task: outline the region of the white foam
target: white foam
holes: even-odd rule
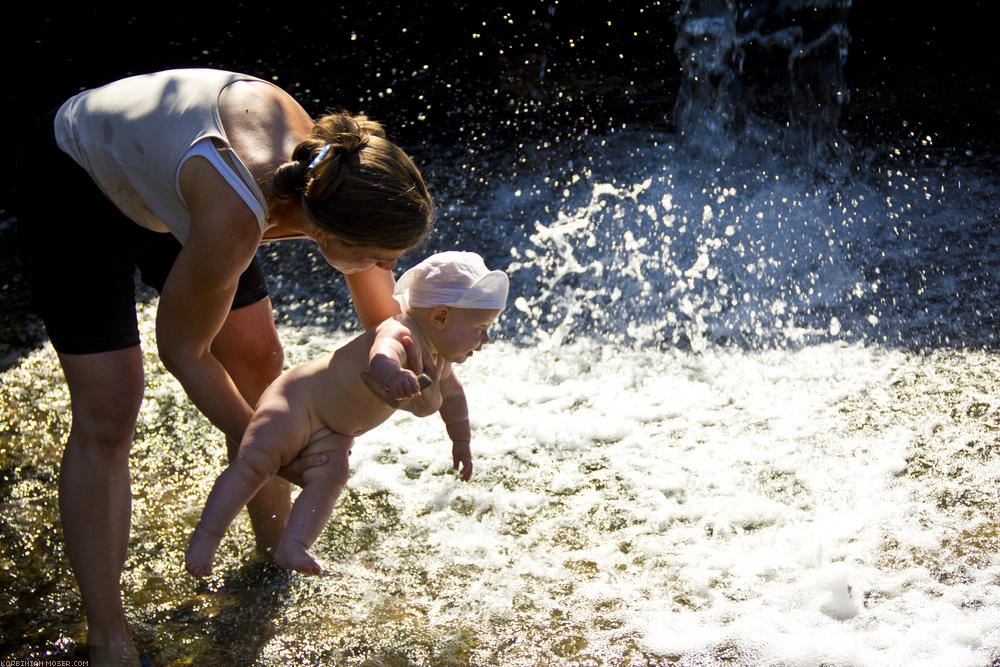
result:
[[[972,573],[969,584],[943,586],[921,565],[885,566],[885,539],[895,535],[912,549],[941,552],[941,532],[919,530],[923,496],[901,473],[924,424],[919,419],[872,432],[852,427],[844,409],[866,399],[891,401],[888,388],[899,367],[918,362],[898,352],[830,344],[793,351],[736,352],[714,348],[700,354],[617,350],[586,342],[545,351],[494,343],[456,370],[467,389],[474,428],[474,479],[463,485],[450,472],[450,448],[438,419],[395,418],[356,445],[354,486],[390,490],[403,508],[407,549],[420,539],[442,568],[458,562],[472,568],[469,588],[449,591],[464,612],[492,624],[531,608],[593,609],[597,598],[607,601],[648,652],[664,656],[709,653],[729,643],[765,664],[838,665],[933,664],[933,658],[974,666],[999,644],[985,618],[1000,608],[1000,594],[986,592],[990,571]],[[377,464],[387,443],[401,450],[398,462]],[[417,461],[429,467],[413,480],[401,472]],[[549,587],[570,584],[571,591],[554,600]],[[986,602],[979,610],[962,605],[972,594]]]

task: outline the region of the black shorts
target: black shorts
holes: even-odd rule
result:
[[[100,191],[89,175],[55,144],[52,113],[41,119],[18,156],[16,217],[23,269],[30,284],[35,308],[44,323],[55,350],[71,355],[112,351],[140,344],[135,307],[135,276],[137,268],[141,281],[160,292],[182,245],[169,233],[153,232],[132,222]],[[231,309],[246,307],[269,296],[264,276],[256,256],[241,277]]]

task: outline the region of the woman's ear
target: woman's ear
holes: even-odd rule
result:
[[[314,241],[321,247],[325,247],[332,237],[330,233],[317,226],[311,235]]]
[[[450,314],[450,308],[443,306],[437,306],[432,309],[429,319],[432,325],[439,330],[443,330],[447,325]]]

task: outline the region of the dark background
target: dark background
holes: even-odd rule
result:
[[[124,76],[172,67],[206,66],[238,70],[269,79],[291,92],[313,116],[335,106],[364,112],[385,123],[390,135],[422,165],[449,151],[464,151],[474,163],[488,162],[491,147],[558,133],[600,132],[623,126],[671,130],[671,112],[680,79],[680,65],[673,50],[677,0],[630,2],[577,2],[548,0],[508,2],[493,8],[474,3],[398,2],[308,5],[232,3],[222,16],[216,5],[174,5],[169,9],[114,9],[81,5],[58,9],[46,2],[22,7],[20,17],[7,16],[6,65],[13,83],[7,86],[4,114],[10,135],[3,145],[0,210],[0,368],[18,348],[38,342],[39,329],[28,313],[27,298],[14,249],[12,180],[19,137],[29,122],[75,93]],[[998,151],[997,28],[986,0],[929,3],[880,0],[855,0],[847,13],[851,40],[845,72],[851,100],[842,108],[841,125],[865,144],[887,142],[910,133],[930,134],[956,150],[996,156]],[[59,182],[52,182],[52,199],[41,203],[57,215],[86,215],[59,197]],[[795,4],[776,0],[740,3],[754,8]]]
[[[7,68],[15,83],[7,94],[8,127],[18,128],[26,118],[55,106],[77,91],[132,74],[173,67],[207,66],[234,69],[271,79],[288,90],[314,115],[333,105],[364,112],[386,122],[396,139],[411,148],[427,139],[461,141],[476,132],[480,139],[576,125],[607,127],[626,122],[668,126],[680,68],[674,52],[676,0],[629,2],[517,1],[492,8],[473,3],[414,2],[299,5],[233,3],[222,17],[216,9],[175,5],[170,9],[117,10],[83,5],[57,10],[45,2],[26,8],[19,19],[8,18]],[[854,0],[847,16],[851,39],[846,72],[852,100],[845,106],[844,123],[883,123],[890,132],[898,119],[934,123],[939,129],[993,142],[1000,107],[996,88],[997,29],[984,0],[927,3],[884,0]],[[749,7],[794,5],[782,0],[738,3]]]

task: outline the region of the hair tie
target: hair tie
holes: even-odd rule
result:
[[[329,153],[331,149],[331,144],[327,143],[321,150],[314,158],[306,168],[310,170],[316,167]]]

